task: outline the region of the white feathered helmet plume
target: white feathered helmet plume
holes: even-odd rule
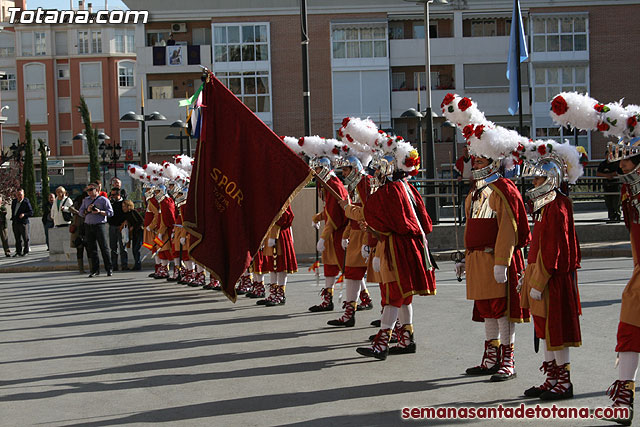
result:
[[[178,156],[174,156],[174,162],[176,166],[186,171],[189,175],[191,174],[194,161],[193,158],[190,157],[186,155],[176,155]]]
[[[301,157],[305,155],[304,151],[303,150],[302,145],[299,144],[299,139],[294,137],[286,136],[281,136],[282,141],[293,151]]]

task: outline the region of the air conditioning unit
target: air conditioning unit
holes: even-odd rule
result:
[[[183,33],[187,32],[187,27],[186,23],[173,23],[171,26],[172,32],[175,33]]]

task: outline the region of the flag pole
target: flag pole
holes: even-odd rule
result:
[[[522,100],[521,70],[521,60],[520,62],[521,54],[520,44],[521,42],[521,32],[518,28],[517,34],[516,49],[516,59],[517,66],[516,77],[518,92],[517,90],[518,98],[519,126],[519,133],[524,136],[523,131],[523,123]],[[519,15],[517,19],[521,20],[521,13],[520,9],[519,0],[516,0],[516,9]]]

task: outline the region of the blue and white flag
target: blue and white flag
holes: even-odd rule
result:
[[[519,108],[518,95],[519,95],[518,78],[517,74],[518,70],[518,61],[523,62],[528,59],[528,53],[520,7],[519,0],[514,0],[514,4],[511,24],[507,71],[506,76],[510,83],[510,101],[508,110],[511,115],[515,115]],[[518,59],[517,47],[519,42],[520,50],[520,56]]]

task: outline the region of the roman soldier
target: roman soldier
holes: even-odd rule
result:
[[[576,271],[580,266],[580,248],[574,226],[572,202],[562,190],[566,179],[573,184],[582,174],[582,167],[579,162],[580,156],[573,146],[549,140],[532,142],[526,145],[523,154],[528,156],[523,175],[533,176],[534,187],[526,192],[532,216],[535,222],[528,257],[528,265],[524,273],[521,295],[523,308],[529,308],[533,317],[536,339],[540,339],[544,348],[544,360],[541,369],[546,375],[546,380],[542,385],[529,388],[523,393],[528,397],[537,397],[543,400],[555,400],[573,397],[573,386],[570,380],[570,367],[569,348],[582,345],[579,317],[581,313]]]
[[[514,132],[489,122],[470,99],[448,94],[441,105],[443,113],[448,119],[462,127],[471,152],[475,155],[473,167],[474,184],[465,201],[466,224],[465,231],[465,261],[456,265],[456,273],[459,278],[466,268],[467,299],[474,300],[472,320],[485,324],[484,353],[480,365],[466,369],[467,375],[491,375],[491,381],[506,381],[516,377],[514,356],[515,334],[515,324],[529,320],[529,312],[521,307],[517,287],[519,278],[524,268],[524,259],[521,251],[530,241],[530,232],[525,207],[519,191],[512,181],[504,178],[498,172],[503,158],[510,157],[526,139]]]

